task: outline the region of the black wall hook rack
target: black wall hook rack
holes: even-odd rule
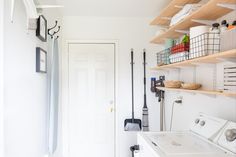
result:
[[[48,29],[48,33],[50,33],[50,31],[54,29],[54,27],[55,29],[58,24],[58,21],[55,21],[55,25],[52,27]]]
[[[54,31],[53,36],[59,32],[61,28],[61,26],[58,26],[58,30],[56,31]]]
[[[51,33],[53,29],[55,29],[57,27],[58,23],[58,21],[55,21],[55,25],[52,27],[48,29],[48,34],[52,39],[53,37],[53,36],[59,32],[61,28],[61,26],[58,26],[58,30],[53,32],[54,33]],[[58,36],[55,38],[57,39],[60,37]]]

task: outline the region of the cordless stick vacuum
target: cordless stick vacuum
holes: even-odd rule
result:
[[[134,76],[133,72],[134,60],[133,62],[134,58],[133,60],[134,56],[133,58],[134,52],[133,54],[133,49],[131,49],[131,77],[132,93],[132,118],[130,119],[125,119],[124,124],[125,131],[141,131],[142,125],[142,123],[140,119],[135,119],[134,116],[134,78],[133,74]]]
[[[143,131],[149,131],[149,119],[148,115],[149,116],[147,104],[146,88],[146,51],[144,48],[143,53],[143,58],[144,74],[144,99],[143,114],[142,123]]]
[[[161,90],[160,90],[156,87],[164,87],[164,84],[165,76],[160,76],[158,81],[157,79],[156,81],[156,78],[151,78],[151,91],[156,94],[156,97],[158,97],[158,102],[160,102],[160,131],[164,131],[164,96],[165,92]]]

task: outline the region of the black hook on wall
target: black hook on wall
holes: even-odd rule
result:
[[[54,31],[53,36],[59,32],[61,28],[61,26],[58,26],[58,30],[56,31]]]
[[[61,26],[58,26],[58,30],[53,32],[52,34],[51,31],[57,27],[58,23],[58,21],[55,21],[55,25],[53,27],[48,29],[48,35],[52,36],[50,37],[53,38],[53,36],[59,32],[61,28]],[[57,39],[60,37],[58,36],[55,38]]]
[[[48,29],[48,33],[50,33],[51,30],[55,28],[56,28],[57,24],[58,26],[58,21],[55,21],[55,25],[51,28]]]

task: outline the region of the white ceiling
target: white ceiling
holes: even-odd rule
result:
[[[61,4],[65,6],[63,10],[64,15],[73,16],[94,16],[113,17],[152,17],[157,15],[163,7],[164,7],[172,0],[56,0],[58,4]],[[53,0],[47,0],[47,2],[51,1],[55,1]]]

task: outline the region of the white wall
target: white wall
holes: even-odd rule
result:
[[[117,61],[118,69],[117,73],[118,77],[117,95],[118,99],[116,103],[117,118],[117,128],[118,142],[117,151],[120,157],[127,157],[132,155],[129,149],[130,146],[136,144],[136,138],[135,133],[129,133],[123,131],[124,120],[131,117],[131,100],[130,59],[130,49],[134,47],[135,53],[135,103],[136,105],[135,110],[135,115],[137,118],[141,118],[142,109],[143,103],[143,79],[142,52],[143,48],[147,48],[147,55],[148,69],[156,64],[154,58],[158,48],[157,46],[151,46],[149,42],[155,33],[154,28],[148,26],[151,19],[147,18],[111,18],[79,17],[64,17],[63,23],[64,32],[63,33],[64,37],[64,41],[69,40],[118,40],[119,43],[118,48],[118,55]],[[155,99],[154,95],[149,92],[150,86],[149,87],[150,82],[148,79],[148,104],[150,111],[151,118],[150,119],[150,126],[151,130],[155,131],[159,131],[158,114],[158,105]],[[151,74],[148,73],[149,78]],[[64,102],[63,105],[67,105]]]
[[[3,84],[4,86],[3,79],[4,79],[3,74],[3,60],[4,62],[3,56],[4,50],[3,45],[3,36],[4,32],[3,27],[4,11],[4,1],[2,0],[0,0],[0,140],[0,157],[4,157],[4,128],[3,130],[4,124],[4,104],[3,104],[4,102],[3,97],[4,97],[3,93],[4,89]]]
[[[46,50],[47,50],[48,43],[42,43],[35,35],[35,31],[30,31],[26,30],[26,15],[24,6],[22,1],[16,1],[14,23],[10,23],[10,0],[5,1],[4,22],[5,29],[4,40],[4,48],[5,84],[4,82],[5,88],[5,129],[5,157],[44,157],[46,150],[46,131],[47,125],[46,120],[47,116],[47,83],[46,79],[47,75],[38,73],[35,72],[36,56],[35,50],[36,46],[40,46]],[[47,13],[46,18],[55,20],[57,20]],[[52,26],[53,21],[49,20],[49,26]]]

